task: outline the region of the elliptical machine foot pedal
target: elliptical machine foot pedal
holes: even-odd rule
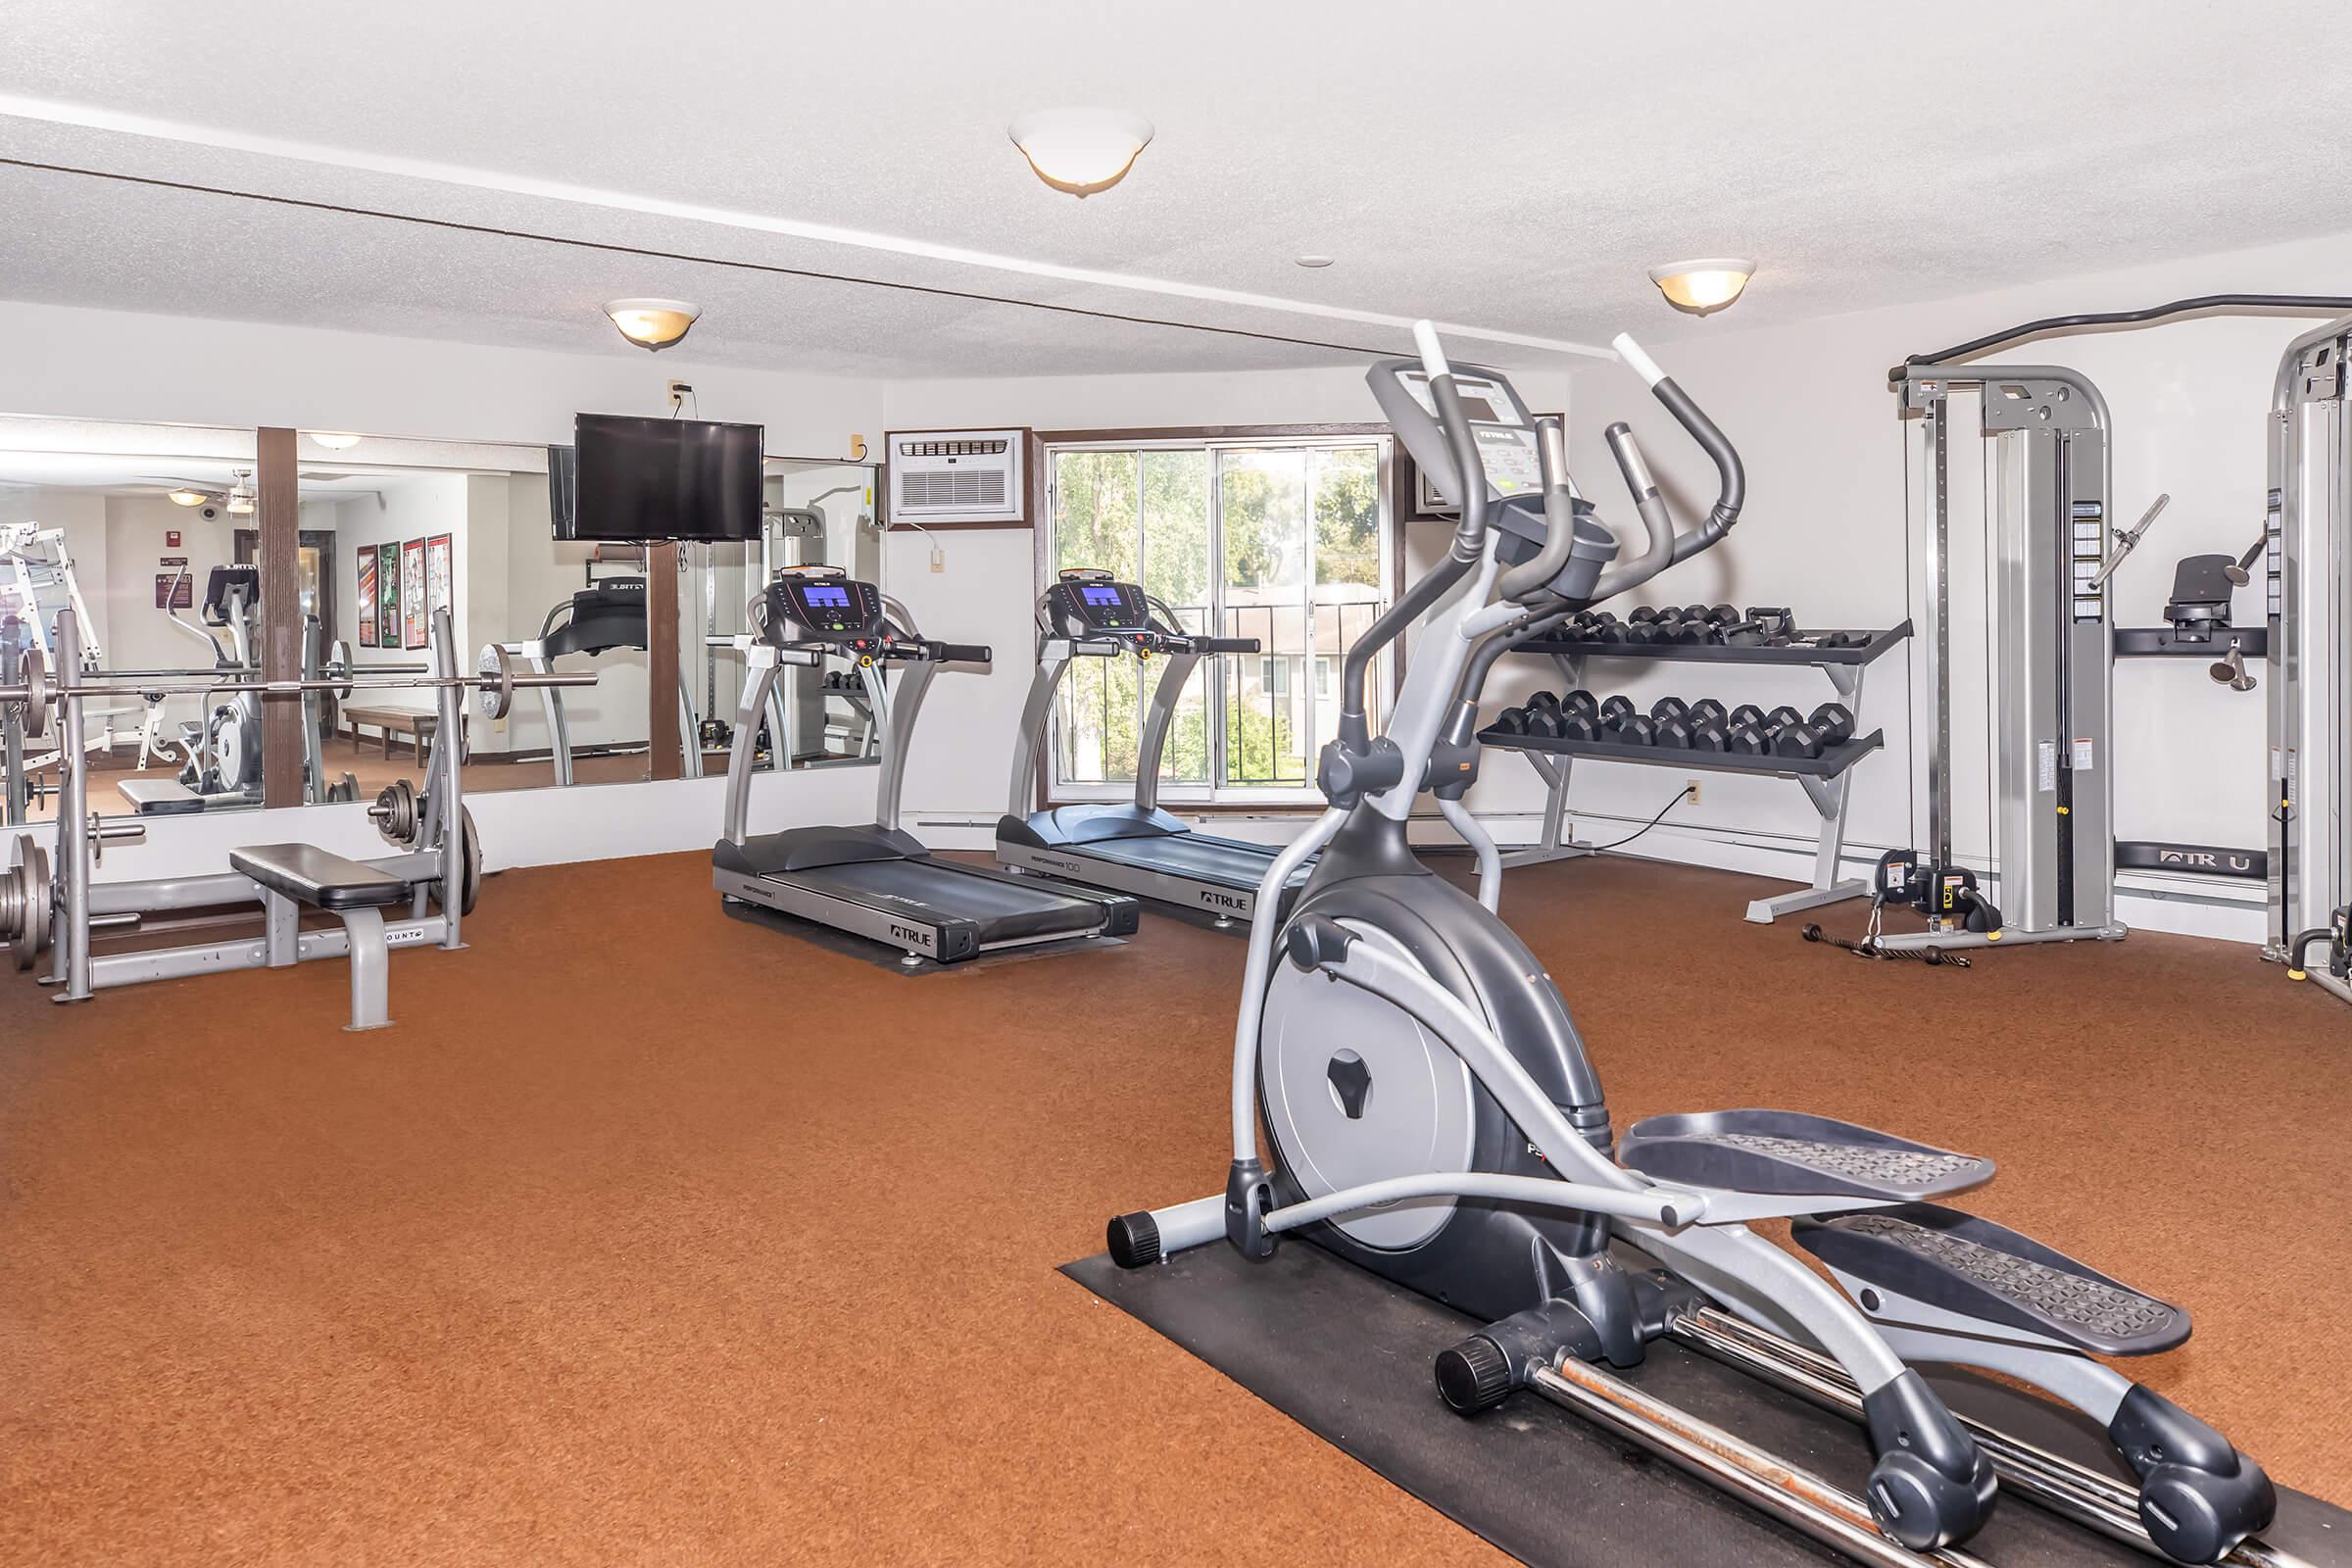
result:
[[[1747,1194],[1850,1197],[1910,1200],[1961,1191],[1986,1183],[1996,1170],[1991,1160],[1921,1144],[1859,1125],[1803,1113],[1763,1108],[1643,1117],[1627,1132],[1619,1147],[1619,1163],[1668,1183]]]
[[[2192,1332],[2188,1314],[2006,1227],[1939,1205],[1920,1203],[1827,1219],[1797,1218],[1793,1240],[1828,1265],[1905,1355],[1989,1366],[2045,1386],[2106,1421],[2108,1435],[2140,1481],[2139,1519],[2161,1550],[2185,1563],[2212,1563],[2271,1522],[2276,1510],[2276,1490],[2262,1469],[2215,1430],[2155,1393],[2082,1357],[2151,1354],[2182,1344]]]
[[[2186,1311],[2129,1287],[2019,1233],[1949,1207],[1921,1203],[1827,1219],[1799,1218],[1793,1224],[1794,1240],[1836,1271],[1891,1298],[2051,1341],[2087,1353],[2118,1356],[2141,1355],[2172,1348],[2187,1339],[2192,1328]]]

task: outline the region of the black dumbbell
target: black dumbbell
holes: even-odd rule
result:
[[[1719,646],[1725,641],[1724,629],[1710,620],[1687,617],[1677,622],[1673,630],[1672,639],[1676,643],[1694,646]]]
[[[1775,734],[1790,725],[1801,723],[1804,715],[1791,706],[1782,705],[1769,711],[1765,716],[1764,725],[1768,732]]]
[[[1570,691],[1561,701],[1561,708],[1568,713],[1589,716],[1596,716],[1599,709],[1598,701],[1588,691],[1580,688]]]
[[[1668,696],[1656,701],[1650,710],[1650,716],[1655,719],[1663,719],[1669,717],[1688,717],[1690,711],[1690,705],[1680,697]]]
[[[1735,606],[1728,604],[1719,604],[1709,608],[1706,617],[1709,622],[1720,627],[1728,627],[1739,623],[1744,618]]]
[[[1541,714],[1556,714],[1561,709],[1561,699],[1557,693],[1549,691],[1539,691],[1531,696],[1524,705],[1531,717]]]
[[[1806,720],[1806,724],[1824,737],[1825,746],[1841,744],[1853,737],[1856,727],[1856,716],[1842,704],[1831,702],[1816,708]]]
[[[1815,636],[1815,646],[1826,649],[1839,649],[1863,646],[1868,638],[1846,631],[1831,631]]]
[[[1641,606],[1630,611],[1628,618],[1632,624],[1644,624],[1653,622],[1659,618],[1660,612],[1656,607]]]
[[[1690,705],[1690,716],[1694,724],[1711,723],[1721,723],[1729,716],[1724,704],[1714,698],[1705,698]]]
[[[1772,739],[1774,755],[1817,759],[1829,748],[1851,738],[1854,724],[1853,714],[1841,704],[1830,703],[1817,708],[1809,718],[1788,722],[1774,732]]]
[[[1745,613],[1746,620],[1759,623],[1764,631],[1765,645],[1782,646],[1796,638],[1798,631],[1791,611],[1785,607],[1749,607]]]
[[[1524,734],[1529,732],[1530,715],[1524,709],[1513,707],[1504,709],[1497,714],[1493,727],[1506,734]]]
[[[1604,731],[1613,732],[1638,711],[1630,699],[1622,695],[1616,695],[1602,702],[1595,712]]]
[[[1734,728],[1752,725],[1760,728],[1764,727],[1766,715],[1762,709],[1752,704],[1743,704],[1732,710],[1727,717],[1728,724]]]

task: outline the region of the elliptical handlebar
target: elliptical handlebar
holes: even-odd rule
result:
[[[1680,563],[1720,541],[1739,518],[1744,503],[1744,469],[1736,448],[1693,399],[1626,333],[1612,339],[1612,348],[1647,384],[1651,392],[1709,457],[1719,475],[1719,493],[1705,523],[1674,538],[1671,562]],[[1611,443],[1623,470],[1630,451],[1635,468],[1646,479],[1647,471],[1628,429],[1622,440]],[[1629,486],[1635,482],[1629,470]]]
[[[1536,426],[1546,530],[1544,542],[1537,557],[1502,573],[1495,589],[1500,598],[1522,605],[1561,573],[1568,564],[1575,542],[1574,494],[1569,477],[1564,425],[1559,417],[1547,416],[1537,418]]]
[[[1359,756],[1369,753],[1372,743],[1366,710],[1366,688],[1369,665],[1380,650],[1400,638],[1407,628],[1477,565],[1485,550],[1488,511],[1484,465],[1453,375],[1432,322],[1420,319],[1412,328],[1417,351],[1462,489],[1461,512],[1446,558],[1403,593],[1349,647],[1343,659],[1341,710],[1333,746]]]

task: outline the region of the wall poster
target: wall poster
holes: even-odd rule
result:
[[[401,593],[399,544],[388,541],[372,548],[378,562],[377,587],[378,599],[378,647],[398,649],[401,645],[401,615],[403,601]]]
[[[425,542],[421,538],[404,542],[400,547],[402,614],[405,631],[404,648],[411,650],[426,648],[428,641],[428,607],[426,601]]]
[[[357,604],[360,647],[370,648],[378,647],[377,594],[378,568],[376,550],[364,547],[357,552]]]
[[[446,533],[426,539],[426,603],[428,612],[450,611],[454,618],[454,536]]]

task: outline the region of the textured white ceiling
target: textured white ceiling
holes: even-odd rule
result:
[[[2352,48],[2352,7],[2279,0],[2258,15],[2208,5],[2068,3],[2009,12],[1831,0],[1796,8],[1689,0],[1671,7],[1372,0],[1113,7],[1087,0],[885,0],[819,8],[716,0],[691,7],[429,0],[362,8],[259,0],[12,0],[0,21],[0,155],[472,223],[1390,349],[1395,328],[772,233],[781,219],[1201,287],[1589,343],[1631,325],[1663,340],[1710,328],[1666,312],[1642,269],[1690,254],[1754,254],[1764,270],[1726,323],[1758,324],[2352,228],[2352,136],[2338,116],[2307,113],[2315,68]],[[1198,369],[1341,362],[1344,353],[399,222],[24,169],[0,168],[0,296],[628,354],[595,311],[613,294],[679,294],[706,304],[696,357],[811,371],[905,376]],[[1099,101],[1152,118],[1160,134],[1123,186],[1080,203],[1035,181],[1002,132],[1023,108]],[[744,220],[638,210],[652,201],[725,210]],[[612,199],[564,200],[518,181],[586,186]],[[1291,264],[1307,250],[1339,258],[1317,272]],[[387,159],[449,165],[439,178]]]

